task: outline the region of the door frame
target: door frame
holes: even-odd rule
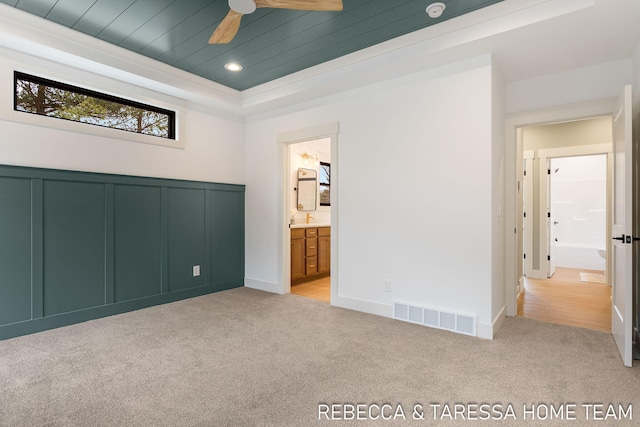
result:
[[[519,228],[521,236],[518,237],[519,246],[522,250],[523,254],[529,254],[529,257],[522,256],[522,270],[519,279],[519,285],[517,295],[524,290],[523,276],[534,277],[533,262],[533,219],[535,214],[534,209],[534,194],[533,190],[534,186],[534,168],[535,150],[527,150],[523,152],[523,172],[521,175],[522,182],[519,186],[522,195],[518,195],[517,203],[522,206],[522,210],[519,214],[523,226]]]
[[[330,303],[334,306],[338,295],[338,232],[339,228],[338,217],[338,144],[339,122],[332,122],[324,124],[285,132],[277,134],[279,167],[278,218],[278,228],[279,260],[278,275],[281,295],[290,293],[291,286],[290,267],[291,262],[289,217],[290,195],[290,160],[289,148],[291,144],[320,139],[330,139],[331,149],[331,191],[330,195],[331,211],[330,216],[331,220],[330,291]]]
[[[523,224],[521,199],[523,146],[522,128],[532,126],[609,116],[617,101],[617,97],[602,99],[535,110],[513,113],[507,116],[506,123],[505,168],[505,292],[507,307],[507,315],[512,316],[517,315],[517,299],[521,290],[523,249],[522,244],[522,228]]]
[[[549,209],[549,176],[547,172],[549,168],[549,159],[539,155],[540,150],[534,149],[523,152],[523,161],[527,159],[529,167],[528,174],[523,179],[530,184],[530,190],[525,201],[526,212],[528,216],[524,221],[527,239],[526,253],[526,271],[523,271],[523,276],[534,279],[546,279],[550,277],[549,242],[547,237],[549,225],[549,219],[548,215]],[[537,259],[538,269],[534,268],[534,259]],[[537,252],[535,249],[534,241],[537,243]],[[537,228],[537,233],[534,233],[534,228]]]
[[[536,159],[539,164],[538,173],[535,177],[540,191],[538,198],[539,212],[533,212],[533,201],[524,202],[531,207],[528,211],[538,216],[539,225],[544,220],[549,221],[547,214],[550,208],[549,199],[551,186],[550,179],[551,175],[546,172],[550,169],[550,162],[554,159],[561,158],[600,155],[605,155],[606,169],[606,234],[605,238],[607,254],[611,249],[611,209],[610,211],[612,174],[611,166],[612,152],[613,147],[612,143],[604,143],[588,145],[531,150],[524,153],[524,160]],[[546,279],[552,276],[549,270],[556,269],[549,264],[556,263],[552,252],[553,243],[548,223],[546,228],[539,226],[537,238],[539,243],[539,250],[537,255],[540,261],[540,268],[536,271],[532,266],[531,257],[525,259],[528,263],[524,273],[528,272],[533,273],[526,276],[535,279]],[[533,230],[525,227],[528,239],[525,253],[533,253]],[[610,256],[606,262],[607,283],[610,284],[609,276],[610,272]],[[524,222],[532,228],[533,218],[526,218]],[[552,213],[550,220],[554,220],[554,214]],[[551,254],[551,260],[545,259]]]

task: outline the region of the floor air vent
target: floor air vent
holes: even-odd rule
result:
[[[393,305],[393,318],[413,323],[421,324],[431,327],[448,330],[459,333],[473,336],[477,336],[476,323],[476,316],[465,315],[456,313],[447,312],[431,308],[395,301]]]

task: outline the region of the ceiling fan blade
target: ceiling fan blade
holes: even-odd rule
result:
[[[277,8],[297,10],[324,11],[341,11],[343,8],[342,0],[255,0],[256,7],[261,8]]]
[[[209,44],[225,44],[230,42],[235,36],[238,31],[243,14],[234,11],[231,8],[229,12],[220,23],[209,40]]]

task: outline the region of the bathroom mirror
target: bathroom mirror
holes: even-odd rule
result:
[[[317,180],[317,170],[300,168],[298,170],[297,199],[297,207],[298,211],[316,211]]]

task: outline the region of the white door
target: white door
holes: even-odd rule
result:
[[[551,278],[555,272],[555,264],[556,262],[555,257],[556,225],[554,209],[552,209],[551,197],[552,185],[552,176],[554,172],[551,167],[551,159],[547,159],[547,192],[546,196],[547,218],[547,277]]]
[[[550,278],[555,272],[555,260],[552,261],[551,254],[551,242],[552,226],[550,200],[550,159],[546,157],[539,157],[539,177],[538,181],[539,189],[539,231],[538,235],[539,241],[539,249],[538,253],[539,259],[539,272],[542,278]]]
[[[633,273],[633,264],[632,209],[633,205],[632,194],[632,96],[631,86],[626,86],[614,112],[613,133],[613,168],[612,227],[613,244],[612,257],[612,333],[621,355],[625,366],[632,367],[633,287],[632,277]]]

